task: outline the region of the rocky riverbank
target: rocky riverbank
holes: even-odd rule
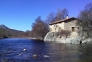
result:
[[[57,33],[52,34],[54,33],[53,32],[49,32],[49,34],[48,32],[44,39],[44,41],[50,41],[58,43],[65,43],[78,44],[92,44],[92,38],[85,37],[81,36],[73,36],[75,37],[71,36],[70,36],[66,38],[65,36],[61,37],[57,36]]]

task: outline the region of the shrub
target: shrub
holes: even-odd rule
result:
[[[69,30],[61,30],[60,34],[59,32],[60,37],[65,36],[67,39],[68,35],[69,37],[71,33]]]

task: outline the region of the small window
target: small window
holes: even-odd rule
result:
[[[78,29],[80,28],[78,27],[77,27]]]
[[[72,27],[72,31],[78,31],[79,29],[79,27]]]
[[[54,25],[54,27],[57,27],[57,25]]]
[[[75,27],[72,27],[72,31],[75,31]]]

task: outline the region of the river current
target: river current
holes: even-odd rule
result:
[[[92,44],[85,44],[81,45],[75,44],[67,44],[57,43],[51,42],[47,42],[36,40],[27,39],[23,38],[7,38],[5,39],[0,39],[0,62],[92,62]],[[34,58],[33,55],[37,55],[38,56]]]

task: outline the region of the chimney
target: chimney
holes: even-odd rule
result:
[[[66,18],[67,19],[70,17],[67,15]]]

